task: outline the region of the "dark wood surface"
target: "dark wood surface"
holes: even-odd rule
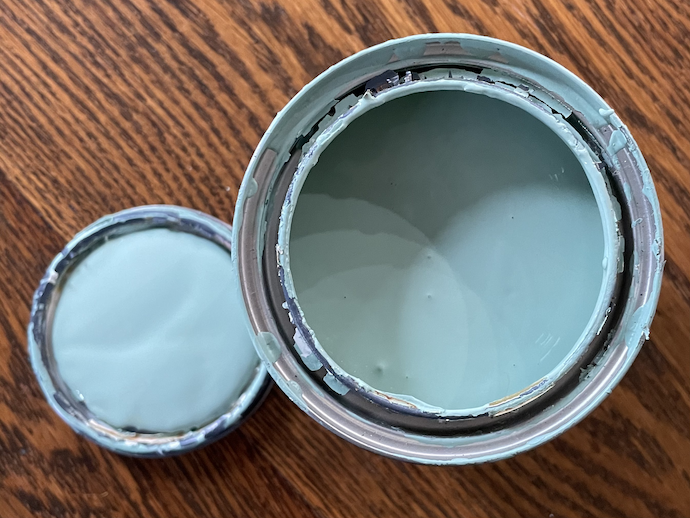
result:
[[[686,0],[95,0],[0,0],[0,517],[295,517],[670,517],[690,517],[690,3]],[[229,437],[197,453],[166,460],[133,460],[110,454],[79,438],[49,410],[27,363],[25,334],[31,295],[48,262],[75,232],[103,214],[139,204],[172,203],[196,208],[230,221],[241,176],[256,145],[275,114],[300,88],[325,68],[357,50],[393,37],[436,31],[480,33],[526,45],[559,61],[599,91],[628,124],[652,169],[663,211],[668,263],[652,337],[621,384],[593,414],[558,439],[510,460],[473,467],[442,468],[411,465],[375,456],[337,438],[306,417],[277,389],[250,422]]]

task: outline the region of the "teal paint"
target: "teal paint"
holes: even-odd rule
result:
[[[346,394],[350,390],[329,372],[324,378],[324,382],[336,393],[342,395]]]
[[[619,130],[614,130],[611,135],[607,150],[610,155],[614,155],[624,148],[627,143],[627,141],[623,133]]]
[[[342,370],[378,390],[447,410],[478,408],[516,393],[543,379],[577,348],[595,311],[604,278],[605,241],[601,215],[587,177],[574,152],[552,129],[520,108],[500,100],[461,91],[436,91],[403,96],[362,114],[320,149],[297,199],[289,243],[290,265],[296,295],[306,320],[322,348]]]
[[[159,228],[134,232],[106,241],[77,264],[64,283],[54,316],[52,331],[53,352],[61,377],[96,416],[113,427],[152,432],[177,432],[201,427],[228,410],[256,374],[258,359],[243,324],[241,300],[233,279],[233,267],[229,252],[211,241],[189,233]]]

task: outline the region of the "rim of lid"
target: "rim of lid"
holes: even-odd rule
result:
[[[176,433],[142,433],[114,428],[97,417],[73,393],[61,378],[52,353],[51,324],[59,298],[60,287],[75,264],[110,238],[153,228],[167,228],[185,232],[210,240],[231,254],[232,226],[216,218],[193,209],[169,205],[145,205],[131,208],[100,218],[76,234],[51,262],[34,295],[27,332],[29,357],[35,375],[46,399],[53,410],[76,432],[102,447],[120,454],[141,457],[157,457],[181,454],[209,444],[236,429],[261,405],[273,383],[263,362],[258,361],[255,373],[240,395],[226,412],[196,430]]]

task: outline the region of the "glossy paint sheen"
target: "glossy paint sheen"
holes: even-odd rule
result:
[[[520,391],[549,373],[572,350],[591,319],[603,281],[604,237],[600,213],[585,173],[573,152],[551,129],[521,109],[490,97],[457,91],[416,93],[385,103],[356,119],[328,145],[310,172],[299,196],[291,228],[290,265],[300,308],[321,346],[340,368],[374,388],[445,409],[477,408]]]
[[[241,302],[233,280],[233,267],[229,252],[208,240],[188,233],[162,229],[150,229],[132,233],[107,241],[83,259],[67,278],[55,312],[52,335],[53,351],[61,377],[97,417],[114,427],[153,432],[174,432],[199,427],[227,411],[249,382],[257,367],[258,360],[243,322]]]

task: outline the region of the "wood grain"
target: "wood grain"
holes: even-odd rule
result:
[[[143,517],[147,518],[259,516],[342,517],[364,516],[477,517],[690,517],[690,4],[685,0],[139,0],[0,0],[0,517]],[[79,439],[50,411],[34,381],[26,357],[25,334],[31,295],[47,263],[73,233],[103,214],[138,204],[171,203],[194,207],[230,221],[240,179],[255,145],[277,111],[308,81],[346,55],[393,37],[436,31],[480,33],[522,44],[552,57],[586,80],[615,108],[633,132],[653,172],[663,210],[668,260],[660,302],[650,340],[619,387],[590,417],[558,439],[514,459],[475,467],[453,468],[424,467],[392,461],[358,449],[320,428],[276,390],[256,415],[236,433],[202,451],[174,459],[148,461],[120,458]]]

